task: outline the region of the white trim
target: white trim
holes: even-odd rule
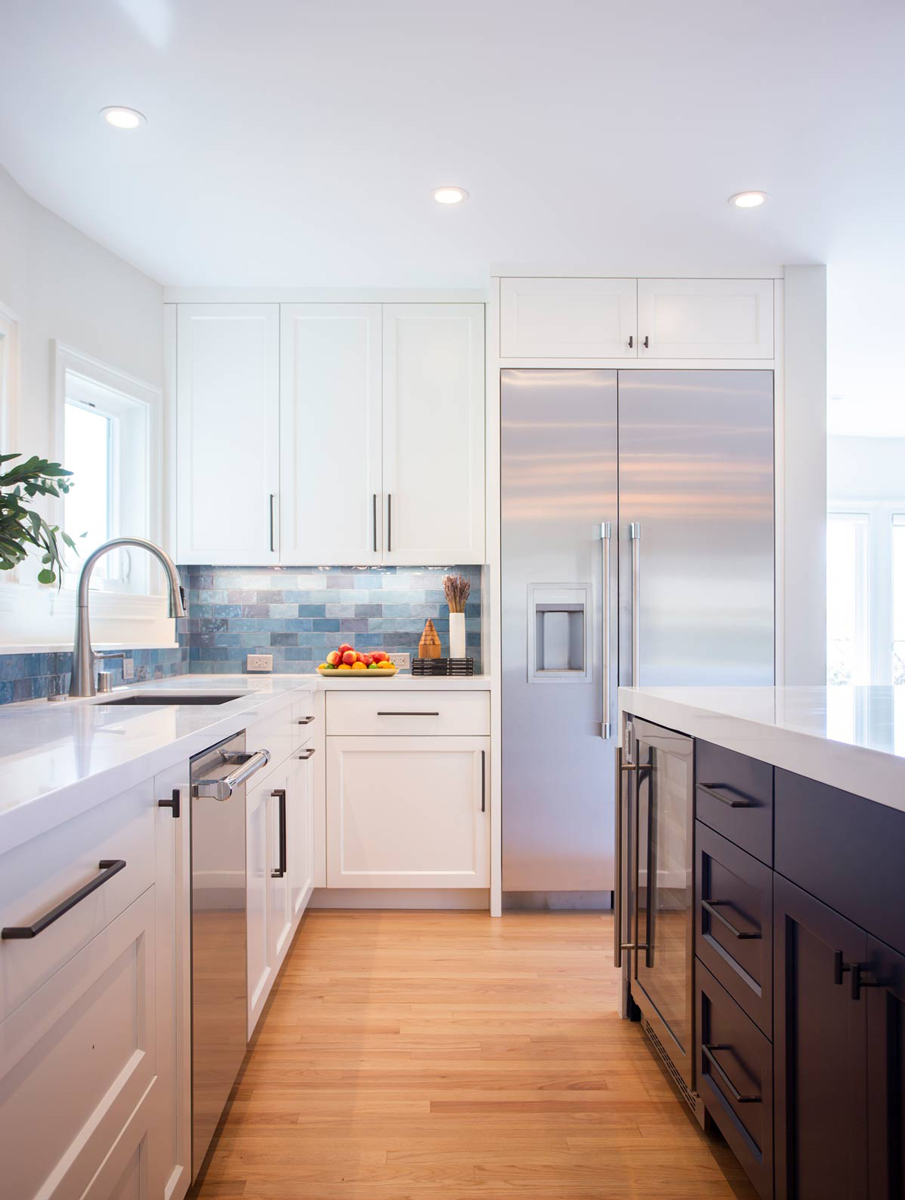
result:
[[[176,286],[164,288],[164,304],[200,303],[204,304],[231,303],[276,303],[280,304],[313,303],[485,303],[487,294],[485,289],[447,288],[420,289],[406,288],[335,288],[263,287],[195,287]]]
[[[486,314],[485,452],[486,460],[485,491],[485,565],[482,583],[482,666],[490,677],[491,726],[490,731],[490,868],[490,914],[494,917],[502,916],[502,753],[501,688],[502,671],[501,652],[501,543],[500,388],[500,284],[498,279],[491,279]]]
[[[460,889],[362,889],[315,887],[308,904],[308,909],[398,909],[421,910],[477,910],[486,911],[488,907],[488,892],[487,888]]]
[[[784,686],[785,666],[785,484],[784,480],[785,460],[785,397],[784,372],[781,368],[784,353],[785,333],[784,305],[785,299],[784,282],[778,279],[774,285],[774,364],[774,443],[774,686]]]
[[[20,353],[19,342],[19,317],[11,310],[0,302],[0,335],[6,343],[3,354],[0,358],[0,396],[0,453],[12,453],[19,448],[14,444],[17,433],[17,423],[19,396]]]
[[[690,265],[688,269],[667,271],[635,270],[631,272],[617,271],[593,264],[565,266],[561,265],[522,263],[491,263],[490,278],[580,278],[627,279],[783,279],[785,268],[781,265],[761,265],[747,269],[743,268],[708,270]]]

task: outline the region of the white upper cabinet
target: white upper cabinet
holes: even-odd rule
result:
[[[481,304],[404,304],[383,306],[383,404],[384,562],[428,565],[479,563],[484,560],[484,310]]]
[[[279,306],[275,304],[180,304],[177,319],[176,371],[177,485],[177,557],[179,562],[246,565],[278,563],[279,435]]]
[[[367,564],[381,561],[382,477],[381,414],[381,306],[376,304],[299,304],[281,306],[280,455],[281,466],[280,559],[286,565]]]
[[[640,279],[638,283],[638,328],[640,357],[647,359],[773,359],[773,279]]]
[[[501,280],[501,358],[637,358],[637,281],[633,279],[597,279],[511,278]]]

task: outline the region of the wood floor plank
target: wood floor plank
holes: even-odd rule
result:
[[[704,1135],[676,1097],[665,1072],[639,1030],[616,1017],[618,978],[610,965],[610,917],[599,914],[510,914],[496,921],[481,913],[319,911],[307,915],[282,973],[193,1200],[595,1200],[654,1197],[658,1200],[755,1200],[755,1194],[726,1146]]]

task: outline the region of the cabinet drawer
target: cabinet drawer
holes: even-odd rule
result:
[[[773,1082],[772,1045],[704,966],[699,961],[696,966],[696,1036],[698,1091],[709,1114],[718,1126],[761,1197],[768,1200],[773,1196]]]
[[[696,745],[696,817],[721,834],[768,865],[773,864],[773,769],[771,765],[699,740]]]
[[[905,813],[777,768],[776,775],[776,870],[898,951],[905,954],[905,906],[903,902],[902,866],[905,861]]]
[[[459,693],[438,691],[416,692],[397,690],[371,691],[363,692],[329,692],[326,697],[327,736],[341,735],[440,736],[487,736],[489,732],[489,694],[485,692]]]
[[[268,750],[271,756],[269,764],[255,775],[255,781],[259,782],[286,760],[295,749],[303,745],[309,738],[312,730],[313,720],[305,724],[299,723],[311,715],[303,706],[296,716],[295,705],[287,705],[276,713],[260,718],[248,725],[246,732],[246,752],[253,753],[262,749]]]
[[[102,884],[32,938],[0,938],[0,1020],[9,1015],[152,884],[154,875],[154,813],[156,798],[151,779],[8,852],[0,858],[0,925],[5,929],[30,926],[90,883],[104,877]],[[114,873],[100,868],[98,863],[124,861],[126,866]]]
[[[155,1077],[155,951],[154,888],[149,888],[0,1026],[0,1153],[4,1166],[3,1195],[23,1200],[81,1197]]]
[[[698,957],[768,1037],[772,1036],[772,870],[698,821],[696,825],[695,916],[695,948]]]

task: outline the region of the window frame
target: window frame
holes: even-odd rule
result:
[[[53,457],[67,466],[65,459],[65,407],[69,396],[96,406],[115,417],[113,439],[121,437],[123,422],[134,419],[141,445],[141,466],[145,480],[139,500],[125,504],[120,475],[121,454],[119,445],[114,447],[112,475],[114,486],[111,504],[115,520],[121,517],[128,522],[128,507],[133,506],[133,523],[140,517],[146,528],[139,535],[159,543],[162,529],[161,438],[163,415],[163,391],[56,340],[53,345],[54,381],[53,426]],[[163,580],[157,564],[142,557],[133,561],[134,580],[110,579],[96,579],[97,590],[117,593],[117,603],[145,612],[147,597],[158,597],[163,592]],[[76,588],[80,561],[73,559],[74,570],[65,574],[60,601],[64,603]],[[54,502],[54,520],[63,525],[65,497]]]
[[[880,685],[891,685],[893,674],[892,656],[893,651],[894,618],[893,571],[893,526],[895,517],[905,517],[905,495],[893,499],[871,500],[847,499],[843,501],[831,501],[827,507],[828,520],[835,516],[866,516],[868,528],[866,572],[869,676],[868,683]]]

